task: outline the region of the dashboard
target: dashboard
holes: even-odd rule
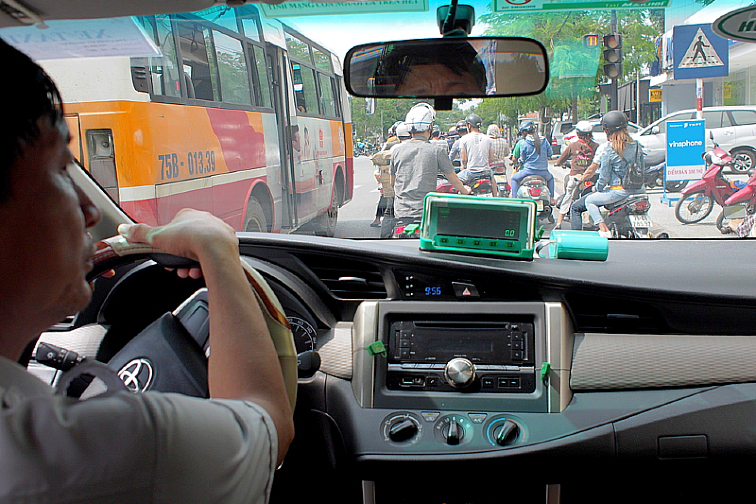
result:
[[[579,502],[591,501],[684,498],[694,501],[723,492],[717,478],[745,476],[748,460],[756,454],[756,298],[754,264],[740,264],[707,276],[691,265],[717,264],[724,249],[730,257],[747,257],[751,243],[741,241],[696,241],[692,248],[678,242],[612,241],[607,262],[548,259],[522,261],[419,251],[415,241],[350,241],[311,237],[240,234],[241,255],[268,279],[291,321],[298,353],[317,352],[320,364],[301,367],[295,416],[296,438],[275,480],[273,501],[374,502]],[[136,326],[135,318],[150,320],[189,296],[201,283],[181,281],[148,261],[103,283],[97,309],[80,314],[80,321]],[[100,344],[99,359],[127,337],[125,330]],[[139,317],[134,313],[136,285],[148,298],[139,300]]]

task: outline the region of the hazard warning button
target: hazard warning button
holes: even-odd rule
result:
[[[456,297],[460,299],[479,299],[480,297],[479,293],[476,287],[472,283],[466,282],[452,282],[452,284]]]

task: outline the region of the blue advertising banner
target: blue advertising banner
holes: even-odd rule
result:
[[[714,33],[710,25],[702,24],[700,25],[685,25],[675,26],[673,32],[674,74],[674,79],[692,79],[727,76],[729,72],[729,44],[727,40]]]
[[[666,181],[696,180],[701,178],[705,170],[705,164],[701,156],[705,149],[705,120],[691,120],[689,121],[668,121],[666,127],[666,157],[667,161],[666,172]]]

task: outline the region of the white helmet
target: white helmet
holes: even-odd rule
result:
[[[590,122],[585,120],[581,120],[583,121],[579,121],[576,125],[576,129],[578,134],[587,135],[592,133],[593,128]]]
[[[405,123],[400,122],[397,126],[396,129],[396,136],[399,138],[407,138],[411,136],[409,129]]]
[[[421,133],[430,129],[432,124],[435,119],[436,115],[434,108],[427,103],[421,102],[412,107],[412,109],[407,113],[405,123],[411,133]]]

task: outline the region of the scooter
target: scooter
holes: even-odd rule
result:
[[[516,197],[522,199],[531,199],[536,201],[538,214],[539,219],[547,219],[549,223],[554,223],[554,217],[552,213],[551,197],[551,193],[548,187],[547,181],[542,177],[538,175],[528,175],[521,180],[518,189]]]
[[[487,177],[481,177],[479,178],[475,178],[470,186],[469,186],[471,190],[470,195],[487,197],[493,197],[493,192],[492,181]],[[439,173],[437,179],[437,185],[436,192],[445,193],[457,194],[458,190],[448,181],[444,175]],[[499,193],[499,197],[503,194]]]
[[[725,168],[731,169],[735,165],[743,162],[738,159],[734,159],[714,141],[714,147],[711,151],[705,152],[702,156],[706,163],[707,168],[701,179],[683,189],[680,198],[675,207],[675,216],[682,224],[690,224],[699,222],[707,217],[711,212],[715,202],[724,208],[726,200],[740,189],[737,184],[724,176]]]
[[[507,179],[506,170],[506,163],[495,163],[491,165],[491,167],[494,173],[494,180],[497,185],[498,193],[499,197],[509,197],[511,189]]]
[[[633,194],[621,200],[601,208],[601,212],[613,238],[644,239],[652,237],[651,230],[653,224],[648,215],[651,205],[649,198],[646,194]],[[583,230],[598,230],[598,226],[584,226]],[[669,238],[669,234],[662,232],[655,238]]]

